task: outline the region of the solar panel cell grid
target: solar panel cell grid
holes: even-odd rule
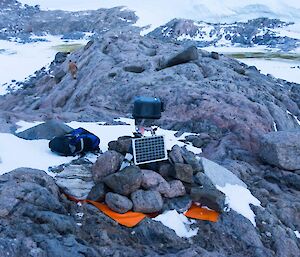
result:
[[[147,163],[155,161],[163,160],[167,159],[167,154],[165,146],[164,137],[162,136],[154,136],[152,137],[147,137],[136,139],[133,140],[133,149],[135,164],[140,164]]]

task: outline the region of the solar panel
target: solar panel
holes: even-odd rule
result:
[[[134,139],[132,141],[133,150],[134,162],[136,165],[154,162],[168,159],[167,154],[167,149],[166,151],[164,136],[152,136],[150,137],[146,137]]]

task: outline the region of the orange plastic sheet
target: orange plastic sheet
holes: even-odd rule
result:
[[[120,224],[125,226],[128,227],[133,227],[140,223],[144,218],[149,217],[153,218],[154,217],[158,215],[156,214],[151,214],[147,215],[142,213],[129,211],[129,212],[122,214],[113,211],[106,205],[105,204],[89,200],[79,200],[73,197],[69,196],[68,197],[69,199],[73,201],[80,202],[86,202],[92,204],[106,215]],[[219,213],[209,209],[200,207],[195,204],[194,203],[191,207],[184,215],[189,218],[201,220],[205,220],[213,222],[217,222],[219,215]]]
[[[219,213],[215,211],[205,208],[198,206],[195,204],[193,204],[189,210],[185,213],[185,216],[189,218],[203,220],[214,222],[217,222],[219,217]]]
[[[90,201],[88,200],[87,202],[91,203],[105,214],[120,224],[125,226],[128,227],[133,227],[135,226],[143,220],[146,216],[145,214],[137,212],[128,211],[127,213],[121,214],[118,213],[113,211],[106,205],[98,202]]]

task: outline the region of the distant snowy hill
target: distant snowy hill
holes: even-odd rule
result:
[[[278,77],[299,83],[299,70],[300,64],[299,60],[300,20],[300,0],[287,1],[279,0],[239,0],[216,1],[202,0],[154,0],[150,1],[122,0],[54,0],[50,1],[42,0],[5,0],[0,3],[6,5],[10,3],[17,6],[17,2],[33,6],[38,4],[42,10],[61,10],[72,11],[93,10],[118,6],[123,6],[134,11],[139,18],[135,24],[137,26],[146,26],[141,34],[154,33],[156,37],[172,36],[174,40],[183,43],[190,40],[195,44],[210,51],[227,52],[233,53],[240,52],[264,52],[269,50],[273,51],[293,51],[297,55],[284,60],[256,59],[243,59],[242,61],[250,65],[256,65],[262,72],[271,74]],[[5,41],[9,38],[15,38],[13,34],[19,23],[15,17],[6,14],[12,10],[5,8],[0,8],[0,18],[5,21],[0,24],[0,39],[0,61],[2,70],[9,70],[0,77],[0,84],[8,83],[5,87],[0,87],[0,94],[5,94],[7,88],[12,81],[24,79],[38,69],[43,67],[53,60],[56,50],[51,47],[66,43],[62,32],[53,42],[51,35],[47,36],[47,42],[40,42],[28,44],[21,44]],[[57,28],[73,28],[72,26],[68,26],[64,19],[63,26],[53,26]],[[267,18],[261,25],[256,19],[263,17]],[[22,12],[26,9],[31,12],[40,8],[26,7]],[[32,52],[39,53],[39,58],[31,58]],[[118,21],[126,24],[127,20],[122,16]],[[171,34],[172,28],[179,29],[179,33]],[[45,22],[47,30],[50,35],[54,29],[48,30],[49,23]],[[22,24],[28,22],[29,18],[20,19]],[[92,24],[88,21],[95,19],[87,19],[86,25]],[[107,22],[112,25],[110,16]],[[189,33],[181,27],[187,27]],[[6,26],[9,20],[11,27]],[[276,19],[270,23],[268,19]],[[58,17],[60,15],[53,15],[53,18]],[[36,25],[33,29],[40,28]],[[245,23],[252,19],[251,23]],[[68,43],[76,44],[69,41]]]
[[[59,9],[71,11],[113,7],[116,6],[125,6],[135,11],[140,18],[137,25],[151,25],[152,29],[166,23],[175,18],[182,18],[215,23],[222,22],[227,22],[244,21],[261,17],[276,18],[285,21],[300,22],[300,0],[294,0],[287,1],[281,0],[242,0],[238,1],[234,0],[217,0],[213,1],[207,0],[157,0],[147,1],[125,0],[87,0],[83,1],[79,0],[68,1],[54,0],[50,1],[46,0],[19,0],[24,4],[29,4],[31,5],[38,4],[45,9]]]
[[[258,18],[244,22],[237,22],[229,24],[198,22],[192,20],[182,19],[175,19],[149,33],[149,35],[168,41],[180,41],[184,43],[191,43],[195,44],[199,47],[206,47],[211,46],[222,47],[226,46],[228,47],[237,45],[242,47],[265,46],[272,48],[276,48],[282,51],[289,51],[297,49],[300,45],[300,35],[292,35],[289,37],[285,35],[281,36],[280,32],[285,30],[291,23],[283,22],[277,19]]]

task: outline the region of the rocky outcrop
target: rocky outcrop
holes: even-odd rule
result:
[[[46,122],[33,127],[25,130],[15,134],[19,137],[27,140],[31,140],[46,139],[50,140],[57,136],[61,136],[65,134],[70,132],[73,129],[62,122],[57,120],[49,120],[51,121],[46,121]]]
[[[270,164],[286,170],[300,170],[300,161],[299,157],[300,153],[300,132],[277,131],[279,132],[272,132],[264,135],[261,141],[261,145],[259,154],[262,159],[266,162]]]
[[[21,168],[0,176],[0,202],[2,207],[0,214],[0,253],[13,256],[83,256],[110,256],[115,255],[124,256],[173,256],[177,257],[188,254],[194,254],[191,256],[225,256],[241,253],[246,257],[273,256],[297,256],[299,245],[293,231],[284,225],[273,215],[269,212],[270,208],[256,210],[258,227],[254,228],[252,224],[242,216],[232,211],[223,213],[217,223],[197,221],[195,225],[202,232],[188,240],[178,237],[173,230],[166,227],[161,223],[150,219],[146,219],[134,228],[125,228],[117,224],[108,218],[91,205],[87,204],[78,204],[68,200],[62,194],[52,178],[43,171]],[[173,206],[183,211],[191,204],[189,198],[183,197],[175,200]],[[140,199],[153,199],[145,195]],[[272,207],[275,203],[269,203]],[[283,213],[287,213],[287,208]]]

